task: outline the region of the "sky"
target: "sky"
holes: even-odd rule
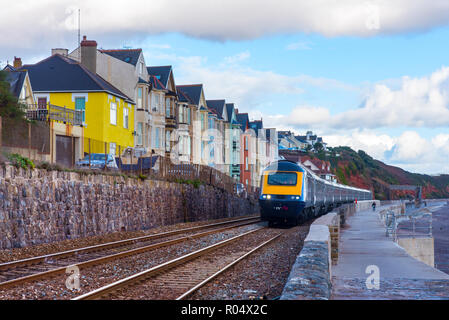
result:
[[[169,1],[139,0],[117,1],[47,0],[33,1],[29,0],[11,1],[0,0],[0,29],[7,31],[0,33],[0,66],[12,61],[15,56],[22,58],[23,63],[34,63],[49,56],[52,48],[76,48],[78,36],[78,8],[81,12],[80,24],[81,34],[97,41],[99,48],[142,48],[147,65],[173,65],[176,84],[204,83],[206,99],[225,99],[236,104],[240,112],[248,112],[252,120],[263,118],[264,126],[305,134],[309,129],[321,136],[331,146],[347,145],[357,150],[361,149],[377,159],[412,172],[432,174],[449,173],[449,0],[395,0],[265,0],[225,1],[173,0]]]

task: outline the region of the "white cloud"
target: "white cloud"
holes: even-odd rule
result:
[[[380,128],[415,127],[413,128],[425,127],[432,128],[449,126],[449,67],[443,67],[426,77],[418,78],[403,77],[398,89],[392,89],[384,83],[375,84],[372,90],[367,93],[360,108],[356,108],[335,114],[331,114],[330,110],[321,106],[295,106],[290,114],[278,117],[278,121],[285,125],[294,127],[313,126],[317,128],[352,129],[359,128]],[[312,78],[307,80],[307,84],[320,83],[331,84],[331,80],[322,81]]]
[[[445,0],[434,0],[431,4],[426,0],[398,0],[394,1],[380,0],[363,1],[357,0],[319,0],[309,1],[287,0],[281,1],[267,0],[262,3],[258,0],[241,0],[215,1],[185,0],[159,1],[128,0],[125,6],[122,0],[98,0],[94,1],[76,0],[32,0],[8,1],[2,0],[0,15],[0,29],[8,31],[0,33],[0,50],[10,47],[19,48],[33,48],[38,44],[60,42],[67,43],[76,41],[76,31],[78,24],[78,8],[81,8],[81,29],[83,33],[96,36],[105,35],[125,35],[130,36],[178,32],[189,36],[222,41],[252,39],[268,35],[304,32],[309,33],[318,33],[328,37],[343,36],[355,36],[366,37],[381,34],[394,34],[428,30],[449,23],[449,2]]]
[[[265,105],[270,102],[270,96],[275,94],[296,95],[304,93],[303,87],[306,85],[317,87],[324,89],[335,88],[343,90],[358,90],[351,86],[333,79],[321,78],[316,78],[306,75],[288,76],[274,72],[258,70],[245,66],[245,61],[251,57],[250,52],[246,51],[229,57],[225,57],[222,62],[213,65],[207,64],[207,58],[198,56],[179,56],[175,54],[171,54],[152,52],[147,53],[150,61],[161,61],[175,65],[175,79],[177,84],[203,83],[205,87],[206,99],[218,99],[223,98],[230,102],[234,102],[244,107],[247,112],[257,106]],[[273,105],[274,109],[278,106]]]

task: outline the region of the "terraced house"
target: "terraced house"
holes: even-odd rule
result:
[[[240,144],[240,125],[236,118],[236,115],[234,103],[227,103],[226,108],[231,130],[229,139],[230,143],[229,149],[230,165],[229,172],[230,176],[234,178],[238,181],[240,181],[240,151],[241,153]]]
[[[192,111],[193,135],[191,136],[192,140],[192,162],[196,164],[201,164],[208,165],[210,162],[210,157],[213,152],[208,146],[210,139],[209,135],[206,134],[210,124],[208,120],[209,109],[208,109],[203,87],[203,84],[194,84],[192,85],[178,85],[177,88],[178,93],[189,99],[189,105]],[[209,153],[205,154],[208,149]]]
[[[178,96],[172,68],[171,66],[149,66],[147,69],[152,87],[151,95],[154,96],[154,105],[158,105],[154,112],[159,116],[163,114],[165,118],[164,121],[154,118],[153,125],[154,130],[160,131],[154,134],[159,138],[163,136],[165,148],[164,155],[169,157],[172,150],[175,146],[180,153],[182,160],[185,161],[185,157],[184,142],[188,133],[188,129],[185,123],[183,108],[179,111]],[[151,147],[156,148],[156,143]],[[151,101],[153,102],[153,97]]]
[[[33,65],[26,65],[22,68],[28,71],[34,91],[38,110],[48,109],[51,114],[61,114],[61,119],[56,118],[52,121],[55,132],[55,140],[52,144],[56,149],[56,161],[73,165],[73,161],[83,157],[84,153],[90,152],[99,153],[107,152],[118,156],[119,149],[123,149],[134,145],[134,102],[122,92],[96,73],[96,59],[91,59],[92,50],[81,51],[81,63],[68,57],[66,49],[55,49],[52,56]],[[63,118],[72,111],[78,111],[78,118],[71,119]],[[81,45],[88,48],[96,47],[96,43],[85,41]]]
[[[105,80],[122,92],[134,102],[133,134],[134,140],[132,146],[144,148],[149,151],[151,143],[151,120],[150,98],[151,84],[149,83],[148,74],[142,49],[98,49],[96,41],[88,40],[84,36],[80,46],[70,53],[70,58],[81,62],[84,51],[84,64],[88,66],[95,66],[95,72]]]
[[[224,98],[219,100],[207,100],[207,104],[212,113],[216,114],[216,121],[215,127],[219,133],[217,138],[216,136],[217,141],[215,142],[217,169],[225,173],[229,173],[230,159],[229,145],[230,145],[229,139],[230,131],[230,124],[227,113],[226,104]]]

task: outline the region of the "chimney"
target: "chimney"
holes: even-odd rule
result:
[[[94,74],[96,74],[96,64],[97,46],[97,42],[93,40],[87,40],[85,35],[84,37],[83,35],[83,39],[81,42],[81,64]]]
[[[53,48],[51,51],[51,55],[58,54],[62,55],[63,56],[68,56],[68,49],[60,48]]]
[[[21,58],[17,57],[14,57],[13,67],[17,69],[21,68],[22,66],[22,62]]]

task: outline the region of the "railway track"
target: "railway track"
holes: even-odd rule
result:
[[[248,217],[216,223],[155,234],[112,242],[36,257],[4,263],[0,264],[0,290],[9,288],[29,282],[56,276],[65,273],[69,266],[75,265],[80,269],[108,262],[117,259],[142,253],[148,251],[186,241],[191,239],[200,238],[214,233],[218,233],[230,229],[256,223],[261,220],[257,217]],[[197,231],[206,230],[206,231],[185,235],[164,241],[148,244],[149,241],[165,238],[169,238],[184,233],[191,233]]]
[[[267,228],[261,227],[222,241],[153,267],[77,297],[72,300],[87,300],[107,298],[112,299],[185,299],[216,277],[256,251],[266,246],[284,233],[276,231],[275,236],[270,235],[270,239],[257,239],[254,245],[254,240],[249,240],[249,244],[243,244],[244,248],[240,247],[246,238],[251,235],[255,235],[258,231]],[[232,244],[236,244],[233,248]]]

